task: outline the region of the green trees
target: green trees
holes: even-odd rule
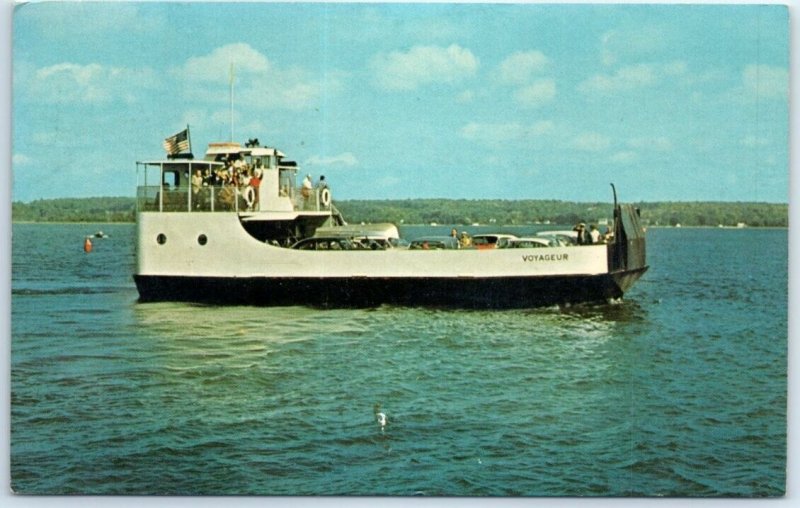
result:
[[[515,200],[417,199],[401,200],[353,200],[337,201],[336,205],[349,222],[392,222],[400,224],[482,224],[513,225],[545,223],[567,225],[579,222],[594,223],[612,220],[612,203],[581,203],[550,200]],[[788,227],[788,204],[742,202],[645,202],[636,204],[640,207],[643,222],[650,226],[735,226],[742,223],[752,227]],[[135,199],[127,197],[98,197],[94,198],[64,198],[12,203],[12,220],[40,222],[133,222],[135,218]]]
[[[545,223],[568,225],[579,222],[596,223],[606,220],[611,223],[613,216],[612,204],[608,203],[586,203],[522,200],[518,201],[496,200],[426,200],[366,201],[352,200],[337,202],[337,206],[349,222],[393,222],[409,224],[470,224],[474,223],[506,225]],[[652,226],[736,226],[740,223],[753,227],[788,227],[788,205],[767,203],[705,202],[656,202],[652,203],[638,203],[644,224]]]
[[[133,222],[135,218],[135,199],[126,197],[98,197],[96,198],[65,198],[42,200],[36,200],[29,203],[16,202],[12,203],[12,220],[23,222],[29,221],[36,222]]]

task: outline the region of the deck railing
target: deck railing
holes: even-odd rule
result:
[[[253,207],[248,204],[244,187],[239,188],[230,185],[220,186],[204,186],[197,189],[182,187],[175,189],[157,186],[138,186],[137,191],[137,210],[141,212],[151,212],[155,211],[170,212],[242,212],[253,211]],[[331,211],[331,203],[324,204],[321,199],[322,189],[313,189],[307,195],[303,195],[302,188],[292,189],[289,196],[282,196],[290,200],[295,211]]]

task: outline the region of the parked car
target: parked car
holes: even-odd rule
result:
[[[506,247],[509,240],[517,238],[515,235],[509,234],[477,234],[472,236],[472,242],[475,247],[479,249],[483,249],[502,248]]]
[[[358,236],[349,238],[337,236],[317,236],[301,240],[292,245],[291,248],[301,250],[384,250],[398,247],[403,245],[402,240],[395,238],[388,238],[381,236]]]
[[[527,237],[523,238],[516,238],[508,240],[507,248],[537,248],[557,246],[559,245],[554,240],[543,237]]]
[[[418,250],[458,249],[459,247],[458,240],[455,238],[447,236],[432,236],[428,237],[423,237],[415,239],[410,242],[409,249]]]
[[[576,245],[577,243],[577,231],[559,230],[554,230],[552,231],[542,231],[537,233],[538,237],[552,238],[557,240],[558,244],[563,246]]]
[[[352,241],[346,238],[332,237],[313,237],[298,241],[291,246],[292,249],[303,250],[353,250],[357,248]]]

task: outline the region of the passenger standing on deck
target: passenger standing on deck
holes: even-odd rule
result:
[[[585,235],[585,223],[580,223],[572,229],[577,233],[577,238],[576,243],[579,245],[583,245],[587,243]]]
[[[235,186],[229,177],[227,173],[223,173],[222,177],[221,186],[222,186],[218,193],[219,199],[224,208],[228,210],[234,210],[236,205],[236,195]]]
[[[310,174],[307,174],[305,178],[302,183],[301,194],[304,199],[304,207],[307,206],[313,187],[311,176]]]
[[[466,248],[472,246],[472,239],[471,239],[466,231],[462,231],[461,237],[459,241],[459,246],[462,248]]]
[[[608,244],[613,243],[614,239],[614,232],[610,227],[606,227],[606,231],[604,235],[603,236],[603,241]]]
[[[452,228],[450,233],[450,237],[454,239],[456,243],[457,248],[461,248],[461,245],[459,240],[458,233],[456,228]]]
[[[200,194],[203,184],[203,179],[201,170],[197,169],[191,179],[192,191],[192,197],[195,209],[201,207],[201,194]]]
[[[260,186],[262,174],[262,169],[260,164],[255,170],[253,175],[250,180],[249,184],[254,190],[254,199],[252,205],[253,209],[258,209],[258,205],[260,197]]]
[[[601,236],[598,230],[596,224],[595,226],[594,224],[590,226],[590,231],[589,233],[592,245],[600,242],[600,236]]]

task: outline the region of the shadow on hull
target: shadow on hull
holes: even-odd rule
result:
[[[281,306],[304,305],[325,308],[352,308],[375,307],[385,304],[405,306],[421,306],[484,309],[527,308],[567,304],[602,302],[621,298],[626,290],[646,271],[646,267],[640,269],[589,276],[513,277],[503,278],[276,278],[262,277],[244,278],[134,275],[141,302],[180,301],[200,303]]]

